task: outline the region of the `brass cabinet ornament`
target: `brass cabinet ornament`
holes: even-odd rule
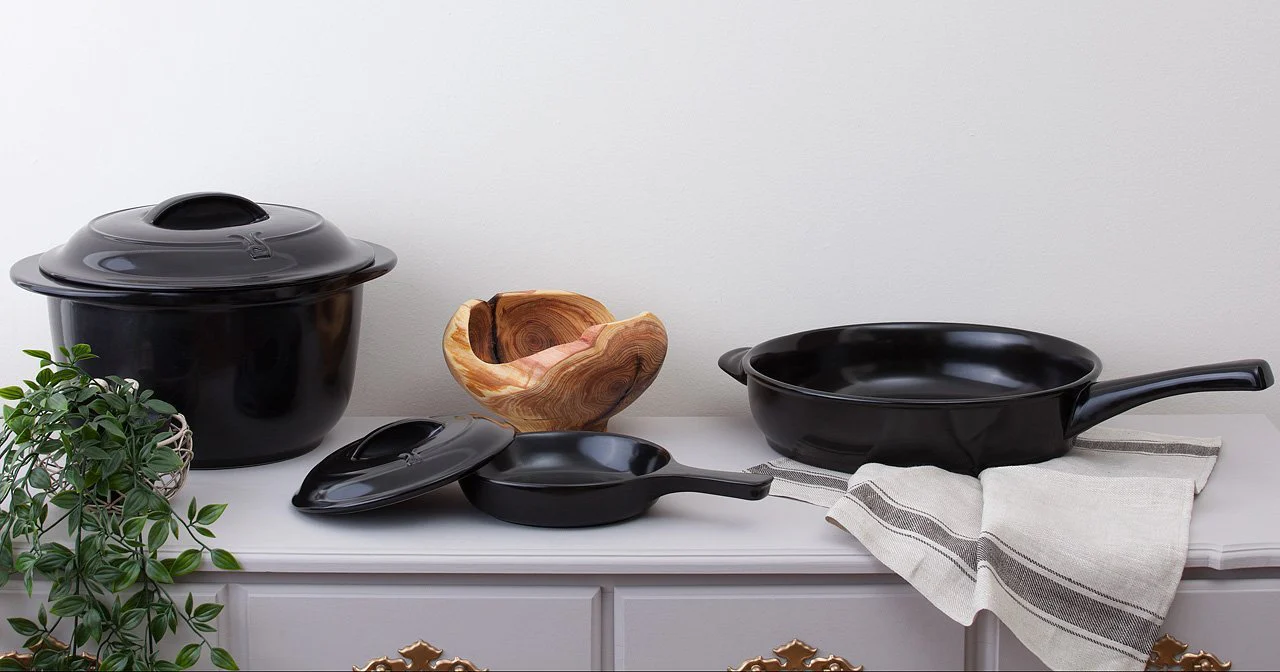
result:
[[[373,659],[363,667],[352,666],[353,672],[487,672],[487,668],[480,668],[468,660],[457,658],[438,660],[444,652],[421,639],[414,643],[399,650],[403,659],[391,659],[384,657]]]
[[[34,662],[35,654],[45,649],[50,649],[58,651],[66,651],[70,646],[53,637],[48,637],[42,642],[35,645],[30,648],[31,653],[21,653],[14,651],[0,653],[0,660],[9,660],[14,661],[24,669],[31,670]],[[78,653],[77,657],[89,663],[88,670],[97,670],[99,662],[97,658],[87,653]]]
[[[815,659],[818,650],[797,639],[773,649],[778,657],[767,659],[759,656],[743,662],[737,667],[727,668],[731,672],[862,672],[863,666],[855,666],[842,657],[833,655]]]
[[[1153,645],[1149,660],[1145,669],[1149,671],[1176,670],[1189,671],[1224,672],[1231,669],[1232,663],[1223,661],[1213,654],[1202,650],[1195,653],[1187,653],[1188,645],[1166,634]]]

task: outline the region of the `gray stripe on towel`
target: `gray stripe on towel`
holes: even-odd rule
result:
[[[844,493],[847,486],[847,479],[836,478],[802,470],[779,468],[769,463],[765,463],[745,470],[749,472],[764,475],[770,475],[780,479],[805,485],[827,488],[839,493]]]
[[[850,490],[846,495],[855,499],[871,514],[886,524],[928,539],[929,546],[952,555],[975,571],[981,563],[987,565],[1009,589],[1034,607],[1066,623],[1139,652],[1148,651],[1161,624],[1094,599],[1048,577],[1010,555],[991,538],[984,536],[976,540],[952,534],[936,522],[924,516],[892,504],[871,483],[863,483]]]
[[[1204,446],[1187,443],[1156,443],[1135,441],[1099,440],[1076,437],[1072,446],[1094,450],[1129,453],[1139,453],[1204,457],[1216,457],[1220,452],[1220,448],[1213,446]]]

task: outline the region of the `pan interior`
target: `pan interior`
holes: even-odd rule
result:
[[[1069,385],[1088,377],[1098,366],[1097,356],[1075,343],[1047,335],[995,327],[923,323],[915,324],[854,325],[797,334],[765,342],[752,355],[750,365],[761,375],[783,383],[834,395],[891,400],[977,400],[1030,394]]]
[[[538,432],[518,435],[508,447],[478,471],[477,475],[488,480],[516,484],[557,486],[568,485],[596,485],[624,481],[655,471],[668,463],[671,458],[665,450],[656,445],[625,436],[590,432]]]

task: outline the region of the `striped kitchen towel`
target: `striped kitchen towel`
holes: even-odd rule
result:
[[[1192,501],[1205,485],[1217,459],[1221,439],[1170,436],[1132,430],[1096,428],[1078,437],[1068,455],[1040,464],[986,469],[977,478],[930,467],[893,467],[868,463],[852,475],[816,468],[783,457],[747,470],[776,477],[769,494],[827,507],[827,520],[854,535],[877,559],[904,578],[946,615],[968,626],[981,609],[991,611],[1051,669],[1143,670],[1185,568]]]

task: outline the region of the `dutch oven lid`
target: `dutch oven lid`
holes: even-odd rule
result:
[[[351,513],[398,503],[446,485],[474,472],[507,447],[515,437],[515,429],[482,416],[469,414],[400,420],[378,428],[327,456],[310,471],[291,501],[295,507],[308,513]]]
[[[317,213],[294,207],[256,203],[236,195],[210,192],[180,195],[156,205],[133,208],[102,215],[75,233],[67,243],[40,255],[39,268],[45,275],[65,281],[106,288],[171,291],[251,288],[297,284],[347,274],[373,264],[375,253],[371,245],[349,238]]]

